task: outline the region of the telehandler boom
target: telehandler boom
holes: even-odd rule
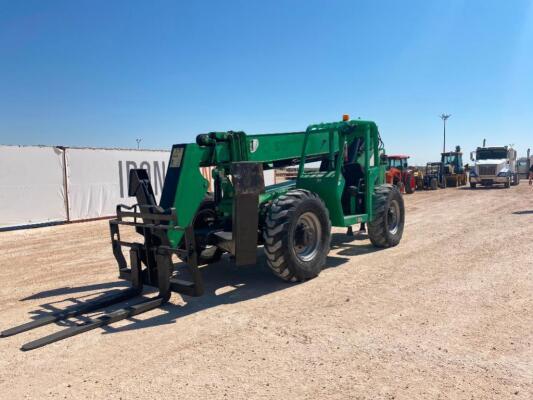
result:
[[[195,143],[173,145],[161,199],[157,204],[146,170],[130,170],[128,195],[137,197],[137,204],[131,207],[118,204],[115,219],[110,221],[112,249],[118,264],[120,278],[131,281],[131,288],[73,308],[46,315],[28,323],[3,331],[1,336],[9,336],[57,321],[100,309],[141,294],[144,284],[158,288],[159,294],[136,304],[90,319],[84,324],[66,328],[56,333],[23,345],[22,350],[30,350],[155,308],[168,301],[172,292],[199,297],[204,291],[200,265],[218,261],[224,253],[229,253],[238,265],[256,264],[257,245],[263,245],[267,263],[276,276],[290,282],[307,280],[316,277],[325,265],[330,246],[331,226],[348,227],[360,223],[367,223],[369,240],[376,246],[384,248],[397,245],[402,237],[404,225],[404,208],[402,196],[396,187],[384,183],[384,176],[387,159],[376,124],[370,121],[352,120],[344,116],[343,121],[312,125],[302,132],[250,135],[240,132],[214,132],[198,135]],[[295,180],[264,187],[263,170],[299,164],[298,176]],[[142,243],[123,241],[120,234],[120,226],[132,226],[144,239]],[[200,173],[200,167],[212,167],[214,191],[208,194],[208,182]],[[180,258],[187,266],[187,276],[174,270],[173,256]],[[310,163],[320,163],[320,171],[308,172],[305,166]],[[129,266],[122,251],[123,247],[129,248]]]

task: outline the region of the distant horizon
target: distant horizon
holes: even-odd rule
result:
[[[292,2],[188,2],[90,1],[29,1],[4,3],[0,17],[0,51],[3,57],[0,67],[0,142],[9,145],[40,145],[137,149],[135,139],[142,138],[141,148],[164,150],[176,143],[193,142],[197,134],[212,131],[242,130],[250,134],[299,131],[314,123],[340,120],[343,114],[377,122],[388,153],[408,154],[417,165],[438,159],[442,150],[442,113],[452,114],[447,123],[447,149],[460,145],[466,155],[487,139],[487,145],[513,145],[521,158],[533,144],[533,2],[525,0],[488,2],[479,0],[392,1],[384,0],[378,2],[299,0]]]
[[[148,148],[141,146],[139,148],[135,147],[112,147],[90,146],[81,146],[62,144],[14,144],[0,143],[0,146],[23,147],[50,147],[80,149],[114,150],[120,150],[151,151],[170,152],[173,145],[178,143],[174,143],[168,148]],[[469,155],[471,151],[475,151],[478,147],[482,147],[482,144],[477,146],[471,150],[467,151],[461,147],[461,152],[465,155]],[[529,148],[524,152],[524,156],[521,156],[517,149],[518,158],[527,158],[527,150],[532,150]],[[497,147],[510,146],[505,144],[500,145],[496,144],[492,145],[489,144],[485,147]],[[454,146],[446,151],[451,152],[455,151],[456,146]],[[387,152],[388,155],[398,155],[402,153],[393,153]],[[403,155],[407,155],[411,158],[410,154],[401,154]],[[386,145],[384,149],[387,149]]]

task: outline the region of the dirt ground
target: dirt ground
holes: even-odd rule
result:
[[[242,269],[233,266],[226,260],[202,269],[208,290],[204,297],[191,299],[173,295],[170,305],[27,353],[19,350],[20,345],[61,328],[54,325],[0,340],[0,397],[4,399],[159,399],[163,398],[204,399],[533,399],[533,192],[526,182],[510,189],[449,189],[406,196],[406,226],[402,242],[395,249],[375,250],[366,239],[347,237],[336,228],[327,267],[318,278],[295,286],[278,281],[268,270],[262,256],[258,266]],[[37,315],[124,285],[116,280],[116,268],[109,243],[107,220],[93,222],[0,233],[0,330],[21,323]]]

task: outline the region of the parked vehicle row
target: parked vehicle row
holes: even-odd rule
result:
[[[418,190],[435,190],[438,188],[445,188],[449,186],[464,186],[467,182],[467,176],[465,168],[462,161],[462,154],[460,146],[456,146],[455,151],[441,153],[441,160],[438,162],[431,162],[427,163],[425,169],[414,167],[408,165],[409,155],[392,155],[388,156],[387,170],[386,175],[386,182],[397,186],[401,193],[411,194]]]
[[[441,161],[428,162],[425,168],[410,166],[408,164],[409,155],[388,155],[386,182],[397,186],[401,193],[410,194],[418,190],[435,190],[439,188],[466,186],[468,179],[472,190],[479,185],[488,187],[499,184],[507,188],[519,184],[521,176],[527,177],[529,169],[533,162],[533,158],[528,150],[528,156],[517,160],[517,151],[510,146],[485,147],[485,145],[471,152],[470,159],[474,165],[463,165],[461,147],[457,145],[454,151],[441,153]]]

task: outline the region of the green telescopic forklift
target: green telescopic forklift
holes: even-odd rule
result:
[[[355,224],[367,223],[369,240],[377,247],[386,248],[395,246],[400,242],[404,227],[404,205],[402,196],[396,187],[384,183],[387,158],[376,124],[370,121],[350,120],[345,116],[342,121],[312,125],[300,132],[251,135],[236,131],[214,132],[198,135],[195,143],[173,145],[160,201],[157,203],[146,170],[130,170],[128,195],[137,197],[135,206],[117,205],[115,219],[110,221],[112,249],[118,264],[120,278],[131,281],[131,287],[114,294],[108,294],[79,306],[48,314],[25,324],[3,331],[0,336],[9,336],[61,320],[90,312],[141,295],[144,285],[158,288],[159,294],[135,304],[100,316],[23,345],[22,350],[30,350],[155,308],[168,301],[172,292],[199,297],[204,291],[200,265],[217,262],[224,253],[229,253],[237,265],[256,264],[257,246],[263,245],[267,264],[276,276],[288,282],[303,281],[316,277],[324,267],[330,249],[331,227],[350,227]],[[264,185],[263,170],[299,165],[297,179],[268,186]],[[120,226],[130,226],[143,236],[143,242],[128,242],[121,239]],[[199,170],[203,167],[212,167],[213,193],[208,192],[209,184]],[[175,256],[187,265],[185,273],[175,270]],[[312,172],[305,170],[310,163],[321,166]],[[129,264],[121,250],[129,247]]]

